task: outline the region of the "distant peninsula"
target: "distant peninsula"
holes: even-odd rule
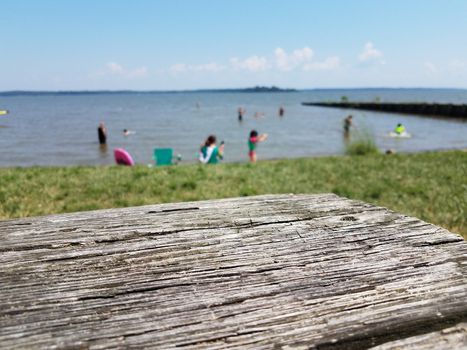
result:
[[[295,92],[298,90],[294,89],[290,89],[290,88],[285,89],[274,86],[269,87],[263,86],[256,86],[251,88],[237,89],[233,89],[230,91],[236,92]],[[223,90],[225,91],[229,91],[230,90]]]
[[[153,94],[176,93],[198,93],[202,92],[217,93],[255,93],[288,92],[295,92],[299,90],[287,88],[286,89],[273,86],[269,87],[265,86],[254,86],[256,87],[242,88],[216,89],[179,90],[148,90],[144,91],[132,90],[81,90],[59,91],[34,91],[22,90],[6,91],[0,92],[0,96],[17,96],[26,95],[30,96],[41,95],[85,95],[108,94]]]

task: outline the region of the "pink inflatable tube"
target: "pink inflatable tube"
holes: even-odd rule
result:
[[[115,148],[114,151],[114,155],[116,163],[120,165],[131,166],[135,165],[134,161],[131,156],[128,152],[121,148]]]

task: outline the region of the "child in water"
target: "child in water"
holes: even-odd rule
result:
[[[400,123],[398,123],[394,131],[395,131],[396,134],[399,135],[403,134],[405,131],[405,127]]]
[[[204,164],[217,164],[219,159],[223,159],[224,143],[223,141],[218,148],[216,145],[216,138],[214,135],[210,135],[202,146],[200,150],[199,157],[199,161]]]
[[[134,131],[131,131],[127,129],[123,129],[123,136],[128,136],[135,133]]]
[[[250,132],[250,136],[248,140],[249,154],[249,156],[250,162],[254,163],[257,161],[257,157],[256,152],[257,143],[266,140],[266,139],[268,135],[264,134],[258,135],[258,133],[255,129]]]

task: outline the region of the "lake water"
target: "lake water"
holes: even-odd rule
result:
[[[381,101],[394,102],[434,102],[467,103],[467,90],[383,90],[316,90],[285,93],[231,93],[209,92],[169,93],[146,93],[47,95],[22,95],[10,96],[0,95],[0,109],[10,109],[10,114],[0,117],[0,166],[114,164],[112,148],[123,147],[131,154],[137,163],[152,164],[153,149],[169,147],[182,155],[183,162],[195,162],[199,146],[209,134],[216,134],[219,141],[225,140],[225,162],[248,161],[247,138],[252,129],[269,134],[269,138],[258,146],[258,159],[288,158],[307,156],[343,154],[345,149],[341,121],[350,113],[354,116],[355,127],[371,132],[381,150],[394,149],[399,152],[412,152],[441,149],[467,149],[467,122],[450,119],[442,119],[373,112],[302,106],[302,102],[338,101],[344,94],[351,101],[371,101],[378,97]],[[108,146],[106,150],[101,149],[97,141],[97,126],[100,121],[104,121],[108,130]],[[409,139],[394,139],[386,136],[400,121],[413,136]],[[237,110],[240,105],[247,109],[244,121],[240,124],[237,119]],[[279,118],[277,109],[282,105],[285,109],[285,117]],[[126,137],[121,133],[124,128],[134,131],[132,135]],[[253,118],[255,112],[265,113],[265,118],[257,119]]]

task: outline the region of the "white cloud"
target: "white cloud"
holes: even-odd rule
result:
[[[467,71],[467,61],[462,61],[457,59],[455,60],[451,60],[453,61],[449,62],[449,69],[454,72],[463,72]]]
[[[253,72],[264,71],[270,68],[270,66],[266,58],[264,57],[260,57],[255,55],[248,58],[244,60],[241,60],[235,57],[230,59],[230,62],[234,69],[245,70],[247,70]]]
[[[275,69],[282,71],[290,71],[296,69],[301,69],[305,71],[322,70],[331,70],[340,67],[340,60],[338,56],[327,57],[324,61],[318,62],[313,61],[314,52],[311,48],[307,47],[296,49],[288,54],[284,49],[277,47],[274,51],[274,57],[269,57],[254,55],[243,59],[236,57],[230,58],[229,65],[224,65],[213,62],[205,64],[196,65],[181,63],[174,64],[167,69],[173,74],[178,74],[186,72],[217,72],[227,70],[243,70],[251,72],[260,72]]]
[[[107,69],[111,74],[119,76],[130,79],[144,77],[148,75],[148,69],[145,67],[140,67],[135,69],[129,70],[126,69],[121,65],[115,62],[108,62],[106,65]]]
[[[330,70],[338,68],[340,65],[340,58],[336,56],[332,56],[334,57],[329,57],[324,60],[325,61],[319,62],[312,62],[308,63],[303,66],[303,70],[307,71],[318,70]]]
[[[188,66],[186,64],[182,63],[178,63],[173,65],[168,69],[173,73],[180,73],[184,72],[188,70]]]
[[[148,69],[145,67],[141,67],[127,72],[127,77],[130,78],[135,78],[144,77],[148,75]]]
[[[459,77],[461,75],[467,73],[467,61],[456,59],[454,59],[448,62],[442,62],[438,64],[435,64],[427,60],[423,65],[425,71],[431,75],[446,75]]]
[[[432,74],[434,74],[438,72],[438,69],[436,65],[431,62],[425,62],[424,66],[427,71]]]
[[[117,63],[113,62],[108,62],[106,66],[107,66],[111,73],[118,74],[122,74],[120,73],[124,72],[123,67]]]
[[[359,56],[359,61],[363,63],[376,63],[385,64],[383,53],[375,48],[372,42],[367,42],[364,47],[363,51],[362,52]]]
[[[193,70],[198,71],[214,72],[218,72],[224,70],[225,68],[226,67],[213,62],[211,63],[197,65],[192,67]]]
[[[227,67],[220,65],[214,62],[210,63],[197,65],[190,65],[183,63],[179,63],[172,65],[169,69],[170,72],[177,74],[177,73],[181,73],[189,71],[202,72],[218,72],[223,70]]]
[[[277,69],[284,71],[288,71],[292,70],[298,66],[305,64],[312,61],[313,56],[313,50],[308,47],[303,48],[294,50],[290,55],[285,50],[281,49],[283,48],[277,47],[274,52],[276,63]]]

